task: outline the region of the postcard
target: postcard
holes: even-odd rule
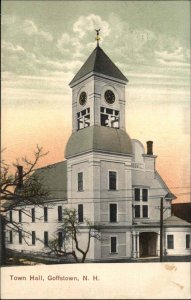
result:
[[[190,180],[189,160],[190,148],[190,1],[111,1],[7,0],[2,2],[2,131],[1,174],[1,228],[0,232],[1,280],[1,299],[190,299],[191,221]]]

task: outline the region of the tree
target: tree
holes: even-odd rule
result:
[[[1,161],[0,188],[0,212],[3,216],[5,225],[10,228],[14,231],[23,230],[20,223],[14,221],[7,218],[6,212],[11,211],[19,211],[22,207],[22,213],[23,213],[29,216],[29,212],[25,209],[27,205],[34,205],[43,206],[45,201],[49,195],[48,189],[43,186],[42,181],[42,176],[39,176],[38,172],[36,172],[39,161],[45,156],[46,156],[48,152],[44,152],[42,147],[37,146],[34,152],[34,158],[31,160],[26,157],[22,157],[21,160],[17,159],[16,162],[11,165],[6,164],[6,162]],[[31,233],[24,231],[25,235],[29,235]],[[15,172],[12,171],[14,168]]]
[[[57,256],[61,256],[62,255],[68,257],[66,256],[72,255],[76,262],[79,263],[84,263],[86,259],[87,254],[89,250],[91,241],[91,238],[94,238],[98,240],[101,240],[101,238],[99,230],[99,226],[95,225],[92,224],[89,220],[85,219],[83,225],[83,226],[79,223],[78,218],[78,214],[76,210],[77,209],[73,209],[65,208],[63,214],[63,222],[58,231],[63,232],[62,237],[63,247],[57,237],[49,242],[49,247],[53,253],[54,252]],[[87,230],[87,243],[84,247],[84,248],[81,247],[79,241],[79,237],[82,232],[84,226]],[[75,250],[71,249],[71,244],[73,244],[74,242],[74,247],[77,251],[81,253],[81,258],[78,257]]]
[[[13,219],[11,220],[7,217],[6,213],[10,211],[20,211],[30,217],[30,213],[27,207],[31,205],[42,206],[46,203],[51,193],[43,183],[43,172],[37,172],[37,166],[41,158],[48,154],[43,152],[43,148],[37,147],[34,152],[34,156],[33,160],[30,160],[26,157],[24,157],[14,163],[15,173],[10,171],[11,167],[4,162],[1,165],[0,188],[1,195],[0,198],[1,203],[0,212],[5,216],[5,226],[12,231],[18,232],[22,231],[22,237],[28,245],[27,239],[31,236],[31,232],[26,229],[22,226],[22,222],[17,222]],[[67,258],[72,255],[76,262],[85,262],[86,257],[90,247],[91,238],[100,239],[99,228],[94,225],[88,220],[84,220],[83,226],[78,220],[78,212],[74,209],[65,208],[63,216],[63,221],[61,227],[57,230],[63,232],[63,248],[58,239],[56,238],[49,242],[49,247],[51,251],[58,256],[61,255]],[[82,227],[85,227],[87,232],[87,243],[84,248],[80,246],[79,239]],[[72,250],[70,246],[73,242],[75,250]],[[79,259],[76,250],[82,255]],[[35,240],[39,239],[37,236]]]

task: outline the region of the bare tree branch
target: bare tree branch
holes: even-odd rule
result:
[[[91,238],[96,238],[94,239],[100,240],[100,236],[98,232],[98,226],[95,227],[91,222],[85,219],[84,222],[85,228],[88,228],[87,237],[87,244],[85,250],[79,245],[79,237],[81,233],[80,228],[81,227],[82,227],[81,223],[79,223],[78,218],[78,214],[76,210],[75,209],[71,209],[65,208],[63,214],[63,223],[58,230],[63,232],[63,236],[64,252],[60,247],[58,239],[56,238],[50,242],[49,246],[51,249],[51,251],[58,255],[64,254],[65,256],[68,255],[72,255],[77,263],[84,263],[86,259],[87,254],[89,250],[91,241]],[[74,242],[75,248],[78,251],[82,254],[81,258],[77,257],[75,250],[71,251],[70,252],[67,248],[67,244],[71,245],[72,241]]]

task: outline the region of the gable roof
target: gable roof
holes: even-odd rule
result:
[[[49,195],[48,195],[46,200],[43,200],[44,204],[45,203],[57,201],[66,201],[67,199],[67,162],[66,160],[57,163],[40,168],[36,170],[34,174],[37,175],[41,182],[43,187],[49,192]],[[14,207],[14,200],[6,200],[2,205],[2,207],[6,209],[13,205]],[[17,203],[17,205],[23,205],[22,201]]]
[[[70,83],[69,85],[71,85],[85,76],[93,72],[112,77],[126,82],[128,81],[127,79],[118,68],[105,53],[98,45],[90,55],[86,61],[82,66]]]
[[[38,175],[42,182],[42,185],[49,190],[50,193],[49,198],[52,200],[60,199],[61,200],[67,200],[67,161],[65,160],[48,166],[37,169],[35,173]]]

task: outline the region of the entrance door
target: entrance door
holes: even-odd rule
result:
[[[140,253],[140,257],[156,256],[157,255],[156,252],[157,237],[157,233],[151,232],[144,232],[139,234],[139,241]]]

